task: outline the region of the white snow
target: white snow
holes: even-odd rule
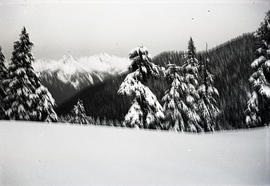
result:
[[[256,68],[264,62],[265,62],[266,58],[264,56],[260,56],[260,57],[256,59],[251,63],[251,67],[254,68]]]
[[[167,185],[249,185],[270,185],[270,127],[253,130],[218,132],[211,134],[192,134],[169,132],[136,130],[104,127],[45,124],[25,122],[1,122],[0,123],[0,186],[50,186],[55,185],[59,186],[90,185]]]
[[[259,91],[262,95],[264,95],[268,98],[270,98],[270,87],[266,85],[262,85]]]
[[[268,61],[265,61],[264,65],[269,68],[270,66],[270,60],[266,60]]]

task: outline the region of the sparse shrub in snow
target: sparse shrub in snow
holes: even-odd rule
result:
[[[6,96],[6,81],[8,77],[8,74],[7,69],[4,63],[5,61],[5,57],[2,52],[1,47],[0,48],[0,119],[6,119],[5,108],[5,104],[4,99]]]
[[[31,52],[33,44],[30,40],[25,28],[23,28],[20,35],[20,39],[14,43],[14,50],[12,54],[11,63],[8,68],[9,76],[7,81],[8,85],[6,90],[6,94],[5,101],[9,108],[5,112],[9,119],[20,120],[45,121],[57,121],[57,116],[53,108],[55,102],[48,90],[42,85],[32,66],[34,60],[33,56]]]
[[[151,58],[146,48],[144,47],[137,47],[130,52],[129,57],[131,61],[131,65],[129,69],[131,73],[127,75],[127,76],[120,86],[118,92],[119,94],[133,96],[134,98],[132,105],[129,110],[125,117],[123,125],[129,127],[146,128],[152,128],[154,129],[161,128],[161,120],[164,118],[163,109],[155,96],[148,87],[143,84],[147,81],[149,77],[154,76],[158,76],[159,70],[157,66],[151,62]]]
[[[252,86],[253,91],[249,99],[247,104],[246,115],[246,123],[248,127],[260,126],[265,125],[269,125],[270,119],[270,56],[268,51],[270,50],[270,26],[269,28],[270,20],[270,11],[268,11],[264,20],[261,24],[259,28],[254,35],[258,40],[259,47],[255,53],[257,57],[252,63],[251,66],[255,72],[251,76],[249,80]]]
[[[201,120],[201,126],[203,127],[204,131],[214,131],[216,127],[217,116],[218,117],[220,113],[219,107],[218,109],[216,99],[219,95],[219,94],[218,90],[213,86],[213,75],[209,72],[207,66],[208,60],[208,58],[203,66],[202,65],[203,77],[202,84],[198,87],[198,91],[200,98],[198,102],[199,112],[199,113]]]

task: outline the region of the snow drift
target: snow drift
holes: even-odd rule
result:
[[[126,129],[106,128],[90,126],[45,124],[18,122],[0,122],[0,186],[64,185],[167,185],[270,185],[270,127],[253,130],[232,131],[198,135],[193,134]]]

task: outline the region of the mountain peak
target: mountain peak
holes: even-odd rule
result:
[[[63,85],[67,85],[73,87],[73,89],[78,90],[87,86],[100,82],[109,77],[115,75],[122,73],[127,70],[130,63],[128,59],[110,55],[106,53],[102,53],[92,56],[87,56],[76,58],[69,54],[65,55],[58,60],[49,60],[39,59],[34,62],[33,66],[36,71],[41,74],[41,77],[46,84],[50,86],[57,86],[53,84]]]
[[[121,73],[127,70],[130,63],[129,59],[127,58],[110,55],[104,52],[97,55],[89,56],[85,56],[76,58],[69,54],[65,55],[60,59],[59,60],[47,59],[39,59],[33,64],[34,68],[37,72],[49,72],[62,71],[66,73],[71,74],[77,72],[81,72],[85,71],[89,73],[96,72],[102,72],[106,73],[115,74]]]
[[[77,62],[71,54],[67,54],[69,55],[65,55],[61,58],[64,64],[71,63],[77,63]]]

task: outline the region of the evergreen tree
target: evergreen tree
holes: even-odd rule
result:
[[[6,119],[5,108],[5,104],[4,99],[6,96],[6,90],[5,92],[6,87],[5,83],[7,79],[7,75],[8,75],[7,69],[4,63],[5,61],[5,57],[2,52],[1,45],[0,47],[0,119]]]
[[[187,114],[186,112],[187,118],[185,124],[185,129],[186,131],[197,132],[202,132],[203,130],[201,126],[199,125],[200,121],[199,110],[198,105],[199,95],[197,90],[198,86],[198,61],[196,58],[196,49],[193,41],[191,37],[188,44],[188,54],[187,59],[184,65],[183,66],[184,79],[186,87],[184,92],[185,98],[184,100],[187,107]]]
[[[218,91],[213,85],[213,80],[214,76],[208,71],[208,69],[207,65],[209,61],[209,59],[207,58],[204,65],[202,65],[203,77],[202,84],[199,86],[198,91],[200,98],[198,102],[200,118],[201,118],[201,126],[203,127],[204,131],[214,131],[216,127],[216,120],[220,112],[219,107],[218,109],[216,99],[219,95]]]
[[[141,47],[137,47],[132,50],[129,54],[129,58],[132,62],[129,68],[129,71],[132,72],[136,72],[136,79],[142,83],[146,83],[150,76],[151,77],[155,77],[159,75],[159,71],[158,67],[154,64],[152,62],[151,56],[148,52],[147,48],[142,46]]]
[[[133,96],[135,97],[133,101],[132,105],[129,110],[125,117],[124,125],[128,127],[149,128],[162,128],[160,125],[160,120],[164,118],[163,110],[155,95],[151,91],[148,87],[143,84],[147,82],[148,78],[152,76],[157,76],[159,73],[157,66],[153,64],[146,48],[144,47],[138,47],[130,51],[129,58],[132,62],[130,68],[131,73],[127,75],[127,76],[120,86],[118,93],[124,95]]]
[[[114,124],[113,120],[108,120],[107,122],[107,126],[114,126]]]
[[[101,125],[101,122],[99,117],[97,117],[95,124],[96,125]]]
[[[248,127],[260,126],[265,125],[269,125],[270,119],[270,11],[268,11],[264,20],[261,24],[259,28],[254,35],[258,40],[259,47],[256,51],[257,58],[252,62],[251,66],[254,72],[251,76],[249,80],[253,89],[253,91],[247,104],[246,117],[246,123]]]
[[[188,58],[190,59],[194,59],[196,56],[196,50],[193,39],[192,38],[191,36],[190,39],[188,43]]]
[[[114,126],[117,127],[121,127],[121,123],[117,120],[114,120]]]
[[[95,125],[95,119],[94,121],[93,117],[89,116],[87,116],[88,123],[92,125]]]
[[[71,111],[70,115],[69,120],[67,120],[68,123],[83,124],[89,124],[90,120],[90,117],[87,116],[85,110],[82,100],[78,100],[76,104]]]
[[[42,85],[32,66],[34,60],[33,56],[31,52],[33,45],[29,38],[29,35],[24,27],[20,35],[20,39],[14,43],[14,50],[12,54],[11,63],[8,69],[9,73],[8,85],[6,93],[7,95],[4,101],[8,104],[8,108],[5,112],[9,119],[20,120],[45,121],[57,121],[57,116],[53,109],[55,102],[48,90]]]
[[[103,126],[106,126],[107,125],[107,121],[106,117],[104,117],[101,122],[102,127]]]
[[[165,95],[162,99],[164,103],[163,107],[165,114],[166,120],[166,124],[165,128],[171,130],[180,131],[184,131],[185,129],[185,113],[187,113],[188,109],[184,101],[183,102],[184,96],[184,91],[185,93],[187,87],[183,77],[184,76],[180,75],[181,70],[180,67],[179,67],[174,64],[168,64],[167,66],[167,70],[165,71],[165,75],[166,79],[170,86],[168,90],[166,90]]]
[[[72,117],[68,114],[66,115],[60,115],[58,118],[58,122],[67,123],[68,123],[68,122],[71,118]]]

